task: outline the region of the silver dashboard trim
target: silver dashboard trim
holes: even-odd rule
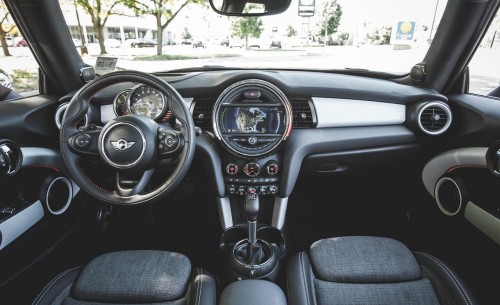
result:
[[[317,128],[344,127],[370,126],[391,125],[403,124],[406,119],[406,105],[360,100],[334,98],[312,97],[312,101],[316,110],[317,118]]]
[[[219,216],[221,223],[222,229],[226,229],[233,226],[232,215],[231,207],[230,202],[230,198],[228,197],[216,197]]]
[[[288,201],[288,197],[284,198],[281,198],[277,196],[275,199],[273,212],[271,225],[276,228],[280,230],[282,229],[284,225],[287,208]]]
[[[15,240],[39,221],[43,218],[44,212],[42,204],[40,201],[36,201],[36,202],[24,209],[0,224],[0,235],[1,233],[0,250],[1,250]]]
[[[431,159],[424,167],[422,174],[422,179],[425,187],[431,196],[434,198],[434,192],[436,184],[440,177],[453,167],[465,165],[480,166],[486,167],[486,156],[487,148],[483,147],[472,147],[468,148],[462,148],[444,152]]]
[[[486,211],[469,201],[465,209],[464,217],[471,223],[481,231],[493,240],[500,245],[500,220]]]

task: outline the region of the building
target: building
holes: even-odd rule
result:
[[[157,40],[157,34],[156,21],[154,17],[149,15],[141,16],[135,16],[131,10],[121,5],[117,10],[121,14],[117,15],[110,15],[103,30],[103,35],[105,40],[110,39],[114,39],[118,40],[122,43],[126,43],[130,39],[145,38]],[[95,32],[89,15],[78,5],[75,9],[74,0],[61,0],[60,5],[70,33],[73,38],[82,40],[78,26],[77,9],[79,19],[83,34],[84,42],[87,44],[98,43],[97,36]],[[168,44],[174,41],[174,35],[169,31],[164,31],[162,38],[163,43]]]

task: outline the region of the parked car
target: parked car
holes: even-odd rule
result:
[[[270,45],[270,48],[276,48],[280,49],[282,48],[282,44],[281,41],[273,40]]]
[[[206,44],[202,41],[200,40],[196,41],[192,44],[193,49],[194,48],[206,48]]]
[[[16,43],[17,48],[18,47],[27,47],[28,45],[26,40],[24,39],[22,39],[20,40]]]
[[[233,39],[232,38],[229,42],[229,47],[232,48],[243,48],[244,46],[244,44],[242,40],[237,38]]]
[[[106,39],[104,42],[105,46],[109,48],[116,48],[121,47],[121,41],[117,39]]]
[[[227,47],[229,46],[229,39],[226,39],[220,42],[221,47],[222,46]]]
[[[131,42],[130,46],[134,48],[153,47],[157,46],[157,42],[153,40],[143,38],[139,38],[132,42]]]
[[[5,36],[5,40],[8,47],[13,47],[14,44],[12,38],[10,36],[7,36],[6,38]]]
[[[80,47],[82,44],[81,40],[77,38],[72,38],[73,43],[75,46],[76,47]]]
[[[192,44],[192,40],[190,39],[183,39],[181,42],[182,45],[190,45]]]

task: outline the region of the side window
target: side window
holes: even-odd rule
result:
[[[26,41],[22,36],[16,25],[12,19],[8,10],[3,0],[0,0],[0,43],[1,47],[0,54],[0,101],[21,97],[39,94],[38,75],[38,65]]]
[[[496,16],[494,19],[469,65],[470,77],[469,92],[482,95],[487,95],[500,86],[500,14],[498,11]]]

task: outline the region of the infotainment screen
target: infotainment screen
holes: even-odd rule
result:
[[[226,107],[222,116],[221,117],[223,130],[227,133],[246,133],[269,134],[276,134],[281,133],[285,130],[284,119],[284,107],[266,106],[261,107],[255,106],[250,106],[248,107]]]

